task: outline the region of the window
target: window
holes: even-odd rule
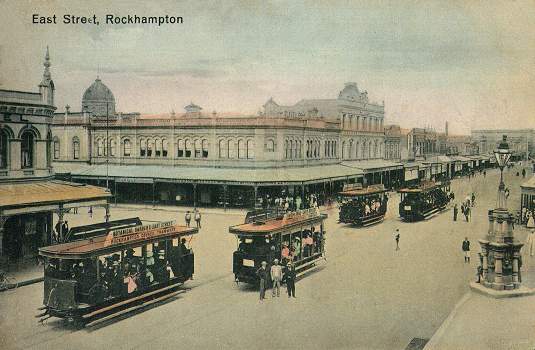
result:
[[[150,139],[148,139],[147,142],[147,157],[152,157],[153,153],[154,145],[154,140]]]
[[[0,129],[0,169],[4,169],[8,167],[8,136],[9,136],[6,130],[4,129]]]
[[[60,142],[58,138],[57,137],[53,139],[53,158],[56,160],[60,158]]]
[[[131,154],[131,141],[129,139],[125,139],[123,142],[123,156],[129,157]]]
[[[162,155],[163,157],[167,157],[168,155],[168,141],[165,139],[163,139],[162,142]]]
[[[186,139],[184,144],[185,156],[185,157],[190,158],[191,156],[191,144],[189,139]]]
[[[220,140],[218,146],[219,158],[227,158],[227,154],[228,146],[227,142],[224,140]]]
[[[252,140],[248,140],[247,143],[247,159],[253,159],[254,157],[254,141]]]
[[[241,140],[238,140],[238,158],[242,159],[247,157],[246,156],[245,142],[243,139],[239,139]]]
[[[207,158],[208,156],[208,141],[205,139],[203,139],[202,142],[202,156],[203,158]]]
[[[72,140],[73,158],[74,159],[79,159],[80,153],[80,142],[78,138],[78,137],[74,136]]]
[[[302,144],[301,140],[298,141],[297,152],[297,157],[300,158],[302,157]]]
[[[34,146],[35,139],[32,132],[28,130],[23,132],[21,139],[21,168],[33,168]]]
[[[104,154],[104,143],[102,139],[98,139],[97,142],[97,156],[103,156]]]
[[[157,157],[161,157],[162,153],[162,141],[160,139],[156,139],[155,144],[155,156]]]
[[[266,151],[269,152],[274,152],[275,150],[275,145],[274,140],[269,139],[268,141],[267,139],[266,146]]]
[[[116,144],[116,143],[115,139],[108,140],[110,149],[109,155],[113,157],[115,156]]]
[[[180,139],[179,139],[177,143],[177,157],[179,158],[184,157],[184,140]]]
[[[228,158],[234,158],[235,156],[235,142],[233,140],[229,140],[228,143]]]
[[[194,157],[197,158],[201,158],[202,152],[202,148],[201,141],[200,139],[196,139],[194,142],[194,150],[195,154]]]
[[[141,157],[145,157],[146,155],[147,141],[143,139],[141,139],[140,142],[140,155]]]

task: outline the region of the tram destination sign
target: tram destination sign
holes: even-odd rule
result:
[[[167,221],[165,222],[160,222],[152,224],[139,226],[128,228],[110,231],[106,238],[105,242],[105,246],[130,242],[133,241],[142,240],[161,235],[175,231],[175,221]]]

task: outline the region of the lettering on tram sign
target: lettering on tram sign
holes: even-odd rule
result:
[[[284,220],[297,219],[306,219],[316,217],[320,215],[319,209],[317,208],[308,208],[310,209],[305,209],[292,212],[289,212],[284,215]]]
[[[106,238],[104,245],[106,246],[140,240],[147,239],[152,237],[174,232],[175,228],[175,221],[168,221],[166,222],[160,222],[152,224],[116,230],[111,231]]]

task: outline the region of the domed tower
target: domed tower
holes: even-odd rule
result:
[[[87,111],[93,116],[106,116],[107,114],[111,116],[115,114],[115,101],[114,96],[110,89],[97,77],[93,84],[84,92],[82,100],[82,111]]]

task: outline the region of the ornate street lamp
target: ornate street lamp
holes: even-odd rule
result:
[[[507,136],[503,134],[503,138],[498,147],[494,152],[495,157],[500,171],[500,181],[498,189],[497,208],[502,209],[507,209],[506,202],[505,185],[503,181],[503,170],[507,165],[510,159],[512,154],[509,148],[507,141]]]
[[[511,153],[508,146],[505,134],[498,147],[494,152],[495,157],[500,170],[500,183],[498,189],[498,196],[495,210],[488,210],[489,226],[488,231],[484,238],[479,240],[481,247],[481,263],[482,277],[480,286],[495,290],[509,290],[520,288],[519,271],[520,248],[524,245],[514,238],[513,229],[514,216],[507,210],[505,185],[503,179],[503,170],[507,165],[511,157]]]

